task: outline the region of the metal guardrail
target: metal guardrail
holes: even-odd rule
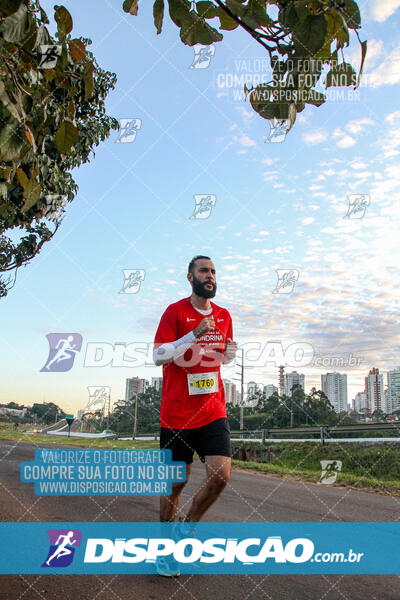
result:
[[[248,437],[255,436],[261,437],[263,444],[268,437],[274,437],[275,435],[286,436],[293,436],[303,434],[318,436],[323,445],[326,438],[336,433],[353,433],[381,431],[391,431],[396,433],[400,438],[400,421],[393,423],[381,423],[361,424],[337,426],[319,426],[290,428],[275,428],[255,430],[231,430],[231,437],[235,440],[234,436],[240,436],[237,439],[244,436]],[[155,432],[136,434],[136,440],[145,437],[154,436],[155,441],[159,439],[159,431]],[[119,432],[118,437],[122,437],[132,435],[131,433],[124,434]]]
[[[265,443],[266,438],[276,435],[294,436],[298,434],[319,435],[322,444],[325,444],[325,439],[335,433],[352,433],[380,431],[395,431],[400,438],[400,422],[394,423],[374,423],[363,425],[358,424],[354,425],[309,427],[289,428],[276,428],[248,431],[250,430],[231,431],[231,435],[249,436],[253,435],[261,435],[262,443]]]

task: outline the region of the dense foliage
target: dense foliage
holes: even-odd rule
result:
[[[106,139],[112,129],[118,129],[118,122],[106,114],[104,101],[110,89],[114,87],[116,79],[115,75],[100,68],[93,55],[87,48],[92,42],[87,38],[72,38],[73,18],[63,6],[55,6],[54,17],[58,28],[53,39],[46,26],[50,21],[37,0],[0,0],[0,272],[12,272],[35,256],[46,242],[50,240],[60,224],[66,203],[72,201],[77,191],[77,186],[71,174],[72,169],[88,161],[94,146]],[[11,277],[0,280],[0,296],[5,295],[12,282]]]

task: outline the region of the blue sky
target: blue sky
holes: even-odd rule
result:
[[[370,40],[364,80],[357,97],[342,89],[321,108],[307,107],[282,143],[266,143],[270,125],[253,111],[249,103],[234,98],[232,89],[218,86],[222,74],[242,74],[246,65],[254,72],[265,57],[260,46],[243,31],[225,32],[207,69],[190,69],[195,51],[180,42],[178,28],[166,17],[162,34],[157,36],[152,19],[152,2],[139,2],[139,16],[125,15],[118,1],[64,2],[74,18],[73,34],[92,38],[92,50],[101,66],[117,74],[118,84],[107,100],[108,113],[118,119],[135,118],[142,121],[133,143],[116,143],[117,131],[96,149],[96,157],[74,173],[80,192],[69,206],[60,231],[35,260],[19,272],[15,288],[2,300],[0,349],[3,368],[0,402],[54,401],[70,412],[84,407],[88,399],[87,386],[110,385],[113,402],[124,395],[126,376],[161,376],[161,367],[84,367],[87,343],[151,343],[160,317],[167,305],[191,294],[186,277],[187,265],[194,254],[210,254],[217,269],[218,294],[214,300],[232,313],[235,340],[240,344],[280,340],[284,348],[292,343],[308,343],[320,357],[346,357],[351,353],[362,360],[358,367],[337,369],[348,375],[350,401],[364,386],[364,379],[372,365],[384,372],[399,365],[398,270],[399,244],[398,240],[400,113],[398,104],[400,76],[399,0],[359,2],[364,22],[360,38]],[[63,373],[40,373],[48,355],[47,332],[77,332],[83,336],[83,346],[70,371]],[[277,281],[276,269],[297,269],[300,275],[291,294],[273,294]],[[120,294],[124,269],[144,269],[145,277],[137,294]],[[348,194],[367,195],[371,201],[362,219],[346,219]],[[211,194],[217,199],[208,219],[191,219],[195,195]],[[277,384],[277,369],[258,367],[248,372],[247,380]],[[313,385],[320,389],[320,374],[335,369],[309,366],[299,369],[306,374],[306,391]],[[357,67],[361,50],[355,37],[345,56]],[[42,1],[52,21],[53,3]],[[223,377],[231,377],[234,369],[224,368]]]

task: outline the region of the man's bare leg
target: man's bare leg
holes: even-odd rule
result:
[[[192,504],[188,513],[184,520],[191,522],[198,522],[208,509],[217,499],[229,481],[231,469],[231,458],[224,456],[205,456],[206,478],[194,498]]]
[[[172,494],[168,496],[160,496],[160,522],[167,522],[174,521],[178,507],[181,493],[189,479],[191,470],[191,463],[186,464],[186,482],[176,482],[172,484]]]

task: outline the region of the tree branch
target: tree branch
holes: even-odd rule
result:
[[[225,6],[221,0],[214,0],[219,6],[230,18],[234,20],[244,29],[259,43],[267,50],[272,59],[272,53],[275,49],[273,48],[262,41],[262,38],[267,37],[265,34],[261,34],[254,30],[235,15],[232,12],[227,6]]]

